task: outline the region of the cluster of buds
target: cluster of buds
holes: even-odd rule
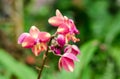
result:
[[[60,11],[58,10],[56,10],[56,16],[51,17],[48,21],[52,26],[57,27],[57,30],[54,35],[49,34],[48,32],[43,32],[38,30],[40,29],[36,28],[38,27],[32,26],[30,29],[29,33],[23,33],[19,36],[18,40],[18,44],[20,44],[23,46],[21,47],[27,48],[31,48],[33,53],[34,53],[35,56],[38,56],[42,51],[46,51],[48,50],[52,52],[53,52],[54,55],[59,56],[60,56],[59,63],[58,61],[58,66],[60,70],[63,68],[67,71],[73,72],[74,68],[74,61],[79,61],[79,59],[77,57],[78,54],[80,54],[79,48],[75,45],[72,45],[68,43],[71,41],[75,42],[74,43],[79,41],[79,39],[74,36],[77,34],[79,34],[79,32],[76,27],[73,20],[68,18],[68,17],[62,15]]]

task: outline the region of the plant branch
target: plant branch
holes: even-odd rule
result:
[[[51,44],[51,42],[54,37],[53,35],[50,39],[50,40],[48,44],[47,49],[43,56],[43,61],[40,69],[38,74],[38,78],[36,79],[40,79],[41,77],[42,72],[44,68],[44,66],[46,62],[48,54],[49,48],[49,47]]]

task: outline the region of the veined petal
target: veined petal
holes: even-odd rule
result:
[[[18,40],[18,44],[21,44],[24,40],[26,37],[30,36],[30,34],[28,33],[23,33],[19,36]]]
[[[38,37],[41,42],[48,42],[51,36],[48,32],[39,32],[39,37]]]
[[[50,18],[49,18],[48,22],[50,22],[48,23],[54,26],[57,27],[61,24],[63,23],[64,19],[61,17],[54,16]]]
[[[68,45],[64,50],[64,52],[69,53],[71,53],[75,55],[75,56],[79,54],[80,54],[80,52],[79,48],[75,45]]]
[[[73,72],[74,68],[74,64],[73,60],[72,60],[68,58],[63,58],[65,57],[61,58],[62,67],[67,71],[72,72]]]
[[[79,61],[79,59],[73,54],[68,52],[67,54],[67,50],[66,53],[64,53],[63,57],[68,58],[74,61]]]
[[[31,27],[29,32],[32,37],[36,39],[37,37],[38,39],[38,35],[40,31],[39,30],[36,26],[33,26]]]
[[[22,47],[26,48],[30,48],[33,47],[33,46],[35,42],[34,40],[36,40],[34,38],[30,36],[26,36],[22,42],[21,45],[22,43]]]
[[[64,23],[58,27],[57,32],[59,34],[65,34],[69,33],[69,29],[65,23]]]
[[[72,45],[72,52],[75,56],[76,55],[80,54],[80,50],[79,49],[76,45]]]
[[[64,53],[65,52],[69,50],[70,53],[72,51],[71,46],[72,45],[66,45],[68,46],[64,49]]]

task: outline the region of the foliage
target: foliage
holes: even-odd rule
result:
[[[27,78],[31,79],[35,79],[37,75],[33,70],[24,64],[17,61],[13,58],[5,51],[1,49],[0,50],[0,64],[3,64],[1,66],[4,68],[1,68],[1,71],[3,71],[3,75],[2,74],[0,75],[1,79],[3,77],[3,78],[3,79],[5,78],[6,79],[13,78],[11,77],[15,78],[14,77],[20,79],[27,79]],[[33,76],[30,76],[31,75]],[[4,77],[3,76],[6,76]]]
[[[70,18],[74,19],[77,27],[80,31],[80,35],[76,36],[79,37],[81,41],[77,44],[81,50],[81,54],[77,57],[81,60],[80,61],[79,63],[75,63],[75,69],[73,73],[70,73],[63,70],[59,72],[56,64],[59,58],[54,56],[50,54],[46,64],[50,63],[49,68],[45,68],[42,74],[42,79],[57,79],[55,78],[62,79],[112,79],[120,79],[120,56],[119,58],[120,50],[120,9],[119,0],[56,0],[53,2],[47,3],[45,4],[34,12],[34,10],[30,8],[32,7],[36,7],[36,5],[33,0],[25,0],[23,12],[24,12],[24,30],[27,31],[32,25],[36,25],[41,30],[45,30],[52,33],[54,32],[55,28],[48,25],[47,19],[52,16],[55,15],[54,13],[56,9],[60,9],[62,13]],[[35,69],[36,68],[30,68],[31,66],[26,65],[18,60],[17,62],[14,58],[14,57],[7,53],[11,53],[10,51],[6,52],[4,48],[0,48],[0,79],[24,79],[28,78],[31,79],[35,79],[37,76]],[[12,28],[10,24],[2,24],[0,28],[1,29],[7,33],[7,35],[11,36],[11,31],[7,28]],[[27,55],[28,55],[32,52],[27,51]],[[36,60],[40,62],[42,61],[40,60]],[[6,26],[6,28],[1,27]],[[23,58],[25,57],[21,57],[21,59]],[[38,0],[41,1],[43,0]],[[40,58],[39,56],[38,59]]]

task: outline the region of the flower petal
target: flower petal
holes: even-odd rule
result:
[[[64,50],[65,53],[67,50],[70,50],[71,53],[72,49],[71,51],[71,45],[67,45],[67,46]]]
[[[26,37],[30,36],[30,34],[28,33],[23,33],[19,36],[18,40],[18,44],[21,44],[24,40]]]
[[[38,37],[41,43],[42,42],[48,42],[51,36],[48,32],[39,32],[39,37]]]
[[[40,31],[39,30],[36,26],[33,26],[31,27],[29,32],[32,37],[36,39],[38,38],[38,35]]]
[[[73,60],[70,60],[72,59],[62,57],[61,60],[62,66],[66,71],[73,72],[74,68],[74,64]]]
[[[41,51],[46,51],[47,49],[47,44],[45,43],[40,43],[41,47]]]
[[[72,52],[75,56],[76,55],[80,54],[80,50],[79,49],[76,45],[72,45]]]
[[[57,38],[58,45],[59,44],[62,48],[64,46],[66,41],[64,35],[59,34]]]
[[[47,49],[47,45],[44,43],[38,43],[32,47],[32,52],[36,55],[34,56],[38,56],[42,51],[46,51]]]
[[[54,26],[57,27],[61,24],[63,23],[64,19],[61,17],[54,16],[50,18],[49,18],[48,22],[50,22],[48,23]]]
[[[65,23],[64,23],[58,27],[57,32],[59,34],[65,34],[69,33],[69,29]]]
[[[56,12],[56,16],[59,17],[63,18],[63,16],[59,10],[57,8]]]
[[[60,71],[62,68],[62,60],[61,59],[63,58],[60,58],[58,63],[58,67]]]
[[[70,32],[72,35],[72,33],[79,34],[79,32],[76,27],[73,20],[72,19],[68,19],[67,21]]]
[[[41,50],[41,49],[40,45],[34,45],[32,49],[32,51],[36,57],[37,56],[40,54]]]
[[[50,48],[55,55],[61,55],[61,48],[56,46],[52,46],[54,45],[50,46]]]
[[[64,50],[64,52],[68,53],[72,53],[72,54],[76,55],[80,54],[80,52],[79,48],[75,45],[68,45]]]
[[[80,33],[78,29],[76,27],[72,28],[75,29],[73,31],[75,34],[79,34]]]
[[[68,52],[67,54],[67,52],[63,54],[63,57],[68,58],[74,61],[79,61],[79,59],[73,54]]]
[[[30,36],[26,36],[22,42],[21,45],[22,43],[22,47],[26,48],[30,48],[33,47],[34,43],[35,44],[34,38]]]
[[[75,35],[73,34],[71,35],[71,39],[73,42],[77,42],[81,40],[80,39],[75,37]]]

